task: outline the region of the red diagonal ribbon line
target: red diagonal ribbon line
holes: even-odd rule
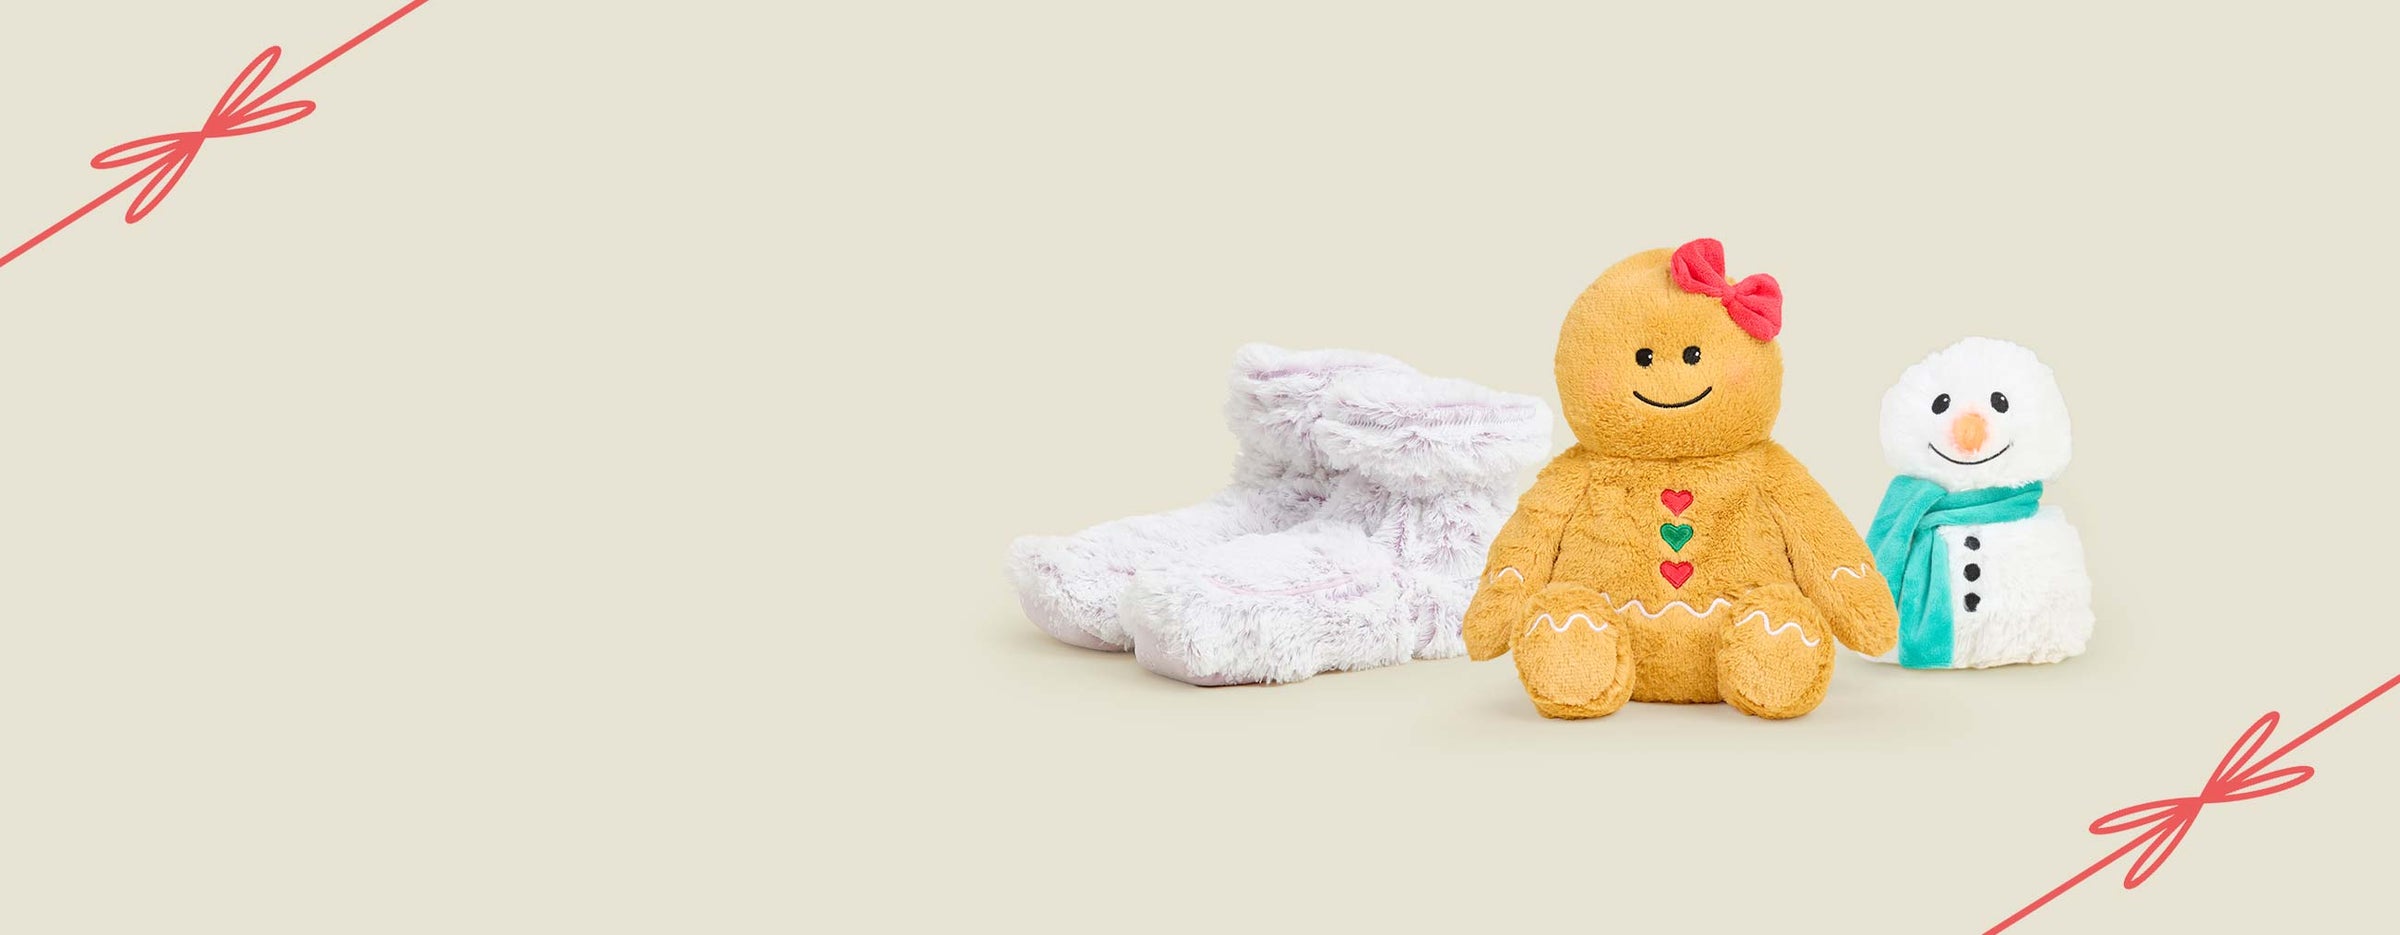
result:
[[[2263,757],[2257,755],[2281,721],[2278,712],[2269,712],[2257,720],[2228,751],[2197,795],[2163,799],[2119,809],[2094,821],[2089,828],[2092,834],[2106,835],[2146,828],[2138,836],[1986,931],[1985,935],[2000,933],[2135,850],[2141,851],[2124,878],[2123,888],[2134,889],[2151,877],[2180,844],[2203,809],[2209,805],[2262,797],[2295,788],[2315,775],[2312,766],[2293,766],[2269,770],[2283,757],[2400,684],[2399,674]]]
[[[256,56],[228,87],[199,130],[153,135],[108,148],[92,158],[91,167],[104,171],[147,163],[131,176],[0,257],[1,268],[132,188],[141,187],[125,213],[126,224],[138,223],[158,207],[179,183],[207,140],[236,137],[283,127],[307,116],[317,107],[311,100],[275,101],[298,83],[423,5],[428,0],[412,0],[333,50],[264,91],[260,90],[281,58],[282,48],[273,45]]]

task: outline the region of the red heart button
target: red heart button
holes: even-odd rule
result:
[[[1679,589],[1690,579],[1694,572],[1694,565],[1688,562],[1663,561],[1659,567],[1660,573],[1670,584]]]
[[[1660,496],[1661,503],[1670,510],[1673,515],[1680,517],[1683,513],[1694,501],[1694,495],[1689,490],[1663,490]]]

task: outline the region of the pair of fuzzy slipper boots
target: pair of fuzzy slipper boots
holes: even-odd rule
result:
[[[1231,486],[1202,503],[1174,511],[1115,520],[1066,537],[1028,536],[1011,543],[1007,566],[1028,617],[1049,635],[1074,646],[1131,653],[1149,671],[1197,685],[1290,682],[1328,671],[1355,670],[1463,654],[1461,622],[1519,472],[1548,457],[1552,416],[1542,401],[1457,380],[1428,377],[1387,356],[1344,350],[1294,351],[1252,344],[1239,350],[1232,369],[1228,421],[1240,444]]]

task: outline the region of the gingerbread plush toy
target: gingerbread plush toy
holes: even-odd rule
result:
[[[1464,625],[1469,655],[1485,660],[1513,650],[1521,679],[1540,714],[1559,719],[1612,714],[1627,701],[1728,704],[1760,718],[1792,718],[1814,709],[1824,696],[1834,665],[1834,639],[1871,656],[1895,645],[1897,616],[1892,598],[1858,532],[1796,459],[1768,436],[1780,406],[1782,294],[1769,275],[1728,280],[1720,243],[1702,238],[1675,249],[1639,253],[1606,270],[1574,303],[1562,328],[1554,369],[1564,412],[1579,442],[1549,463],[1496,538]]]

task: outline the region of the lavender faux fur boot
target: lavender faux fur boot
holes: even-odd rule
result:
[[[1240,444],[1231,485],[1206,501],[1179,510],[1109,521],[1070,536],[1027,536],[1012,542],[1006,566],[1028,618],[1053,638],[1094,650],[1125,651],[1133,645],[1119,623],[1119,603],[1139,566],[1248,535],[1282,531],[1317,516],[1335,482],[1316,436],[1325,390],[1344,376],[1369,373],[1414,374],[1405,364],[1383,355],[1343,350],[1295,351],[1255,343],[1239,349],[1231,369],[1227,419]]]
[[[1363,669],[1464,653],[1460,627],[1492,536],[1507,517],[1516,473],[1550,456],[1551,413],[1533,397],[1495,392],[1468,382],[1430,378],[1407,372],[1371,372],[1338,378],[1323,394],[1313,432],[1323,463],[1335,473],[1334,487],[1317,517],[1282,531],[1241,536],[1148,561],[1135,573],[1122,605],[1122,622],[1140,664],[1156,673],[1199,685],[1297,681],[1324,671]]]

